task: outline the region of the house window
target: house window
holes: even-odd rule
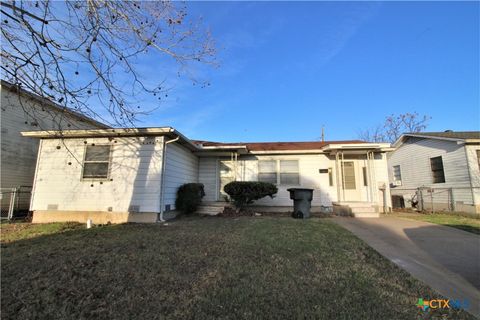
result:
[[[279,185],[300,185],[299,172],[299,167],[298,160],[259,160],[258,163],[258,181],[271,183]]]
[[[366,167],[362,167],[363,180],[363,184],[364,186],[368,186],[368,182],[367,169]]]
[[[401,169],[400,165],[395,165],[397,166],[393,166],[393,177],[394,181],[399,182],[403,181],[402,180],[401,173]]]
[[[430,158],[431,167],[433,179],[433,183],[443,183],[445,182],[444,169],[443,165],[442,158],[441,156],[438,157]]]
[[[269,160],[265,161],[261,160],[263,161],[258,161],[258,181],[262,182],[266,182],[270,183],[277,184],[277,164],[276,160]]]
[[[342,165],[344,181],[344,189],[356,189],[355,174],[354,162],[347,161],[349,162],[343,162]]]
[[[299,185],[299,167],[298,160],[280,160],[280,185]]]
[[[108,175],[110,163],[110,145],[91,145],[86,147],[86,152],[84,160],[83,169],[83,178],[92,178],[101,179],[108,178]]]
[[[333,186],[333,170],[332,168],[328,168],[328,172],[329,186]]]

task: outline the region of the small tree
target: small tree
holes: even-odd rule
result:
[[[237,208],[242,209],[247,205],[252,203],[256,200],[260,199],[269,195],[272,199],[278,191],[277,187],[271,183],[261,182],[239,181],[229,182],[226,186],[225,184],[224,190],[230,197]]]
[[[425,130],[431,117],[426,115],[420,116],[417,112],[409,113],[398,114],[400,115],[392,114],[386,117],[383,124],[359,132],[358,135],[361,140],[372,142],[388,142],[393,143],[404,133],[416,133]]]

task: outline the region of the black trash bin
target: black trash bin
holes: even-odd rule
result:
[[[290,199],[294,200],[294,210],[291,217],[302,219],[300,218],[309,218],[310,214],[311,202],[313,198],[313,189],[299,188],[291,188],[286,190],[290,192]]]

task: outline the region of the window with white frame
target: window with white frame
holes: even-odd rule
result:
[[[401,183],[402,179],[401,174],[401,169],[400,165],[397,165],[393,166],[393,179],[396,183],[397,182]]]
[[[280,172],[280,185],[298,185],[300,184],[299,177],[299,167],[298,160],[279,160]]]
[[[299,170],[299,165],[298,160],[259,160],[258,163],[258,181],[272,183],[278,185],[300,185]]]
[[[90,145],[86,147],[86,148],[83,166],[83,172],[82,177],[88,179],[104,179],[108,178],[109,169],[110,163],[110,145]]]
[[[260,160],[262,161],[258,161],[258,181],[262,182],[266,182],[270,183],[277,184],[277,161],[275,160]]]

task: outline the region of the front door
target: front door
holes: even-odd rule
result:
[[[344,195],[343,200],[346,201],[361,201],[361,190],[359,169],[354,161],[343,161],[342,164],[343,173],[342,171],[343,191]]]
[[[223,189],[225,185],[235,180],[234,173],[234,166],[233,161],[222,160],[220,161],[219,162],[219,199],[217,200],[223,201],[227,195],[224,191]]]

